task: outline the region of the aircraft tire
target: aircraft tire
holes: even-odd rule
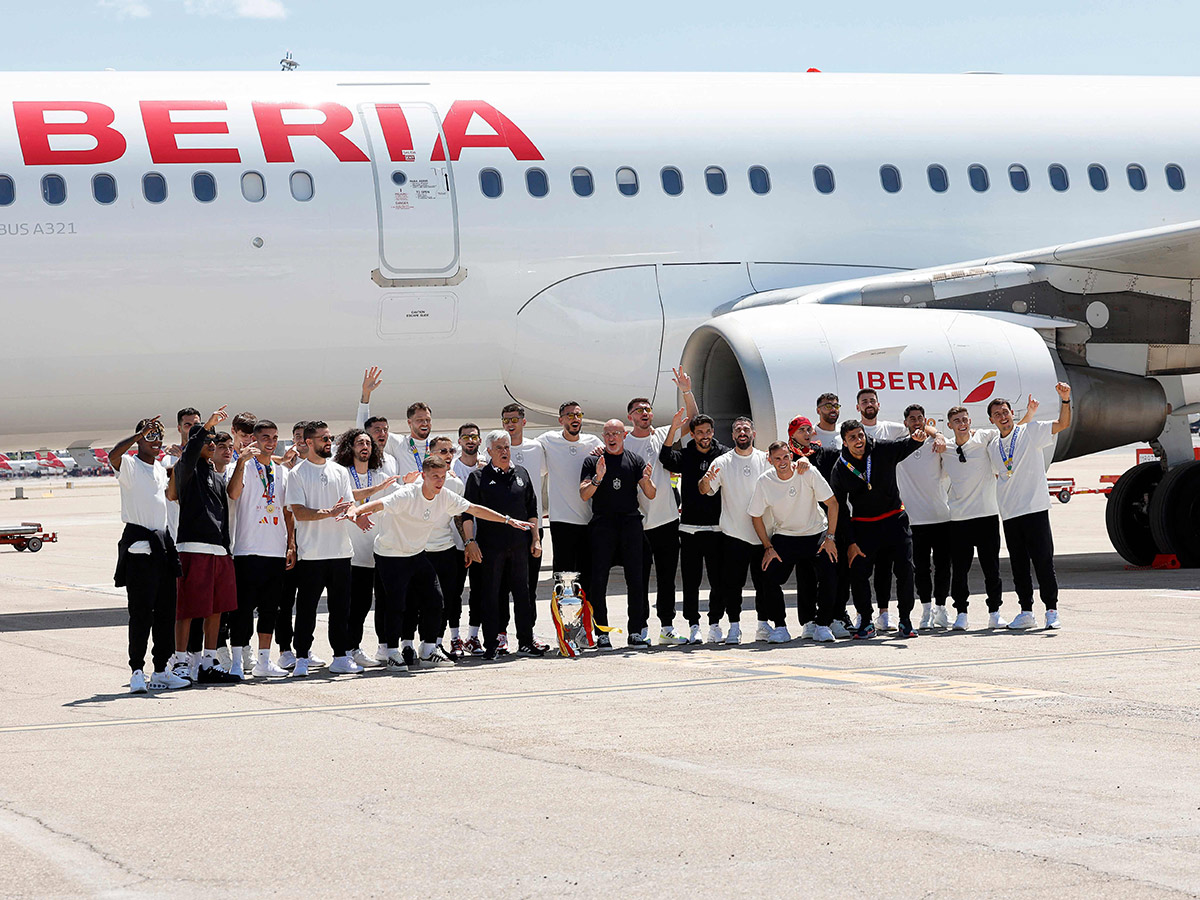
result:
[[[1152,532],[1150,517],[1151,502],[1163,477],[1162,465],[1156,461],[1138,465],[1126,471],[1116,483],[1109,496],[1106,508],[1106,527],[1113,546],[1126,561],[1135,566],[1149,566],[1160,551]]]
[[[1148,509],[1151,533],[1161,552],[1175,554],[1181,566],[1191,568],[1200,567],[1200,461],[1191,461],[1173,468],[1165,474],[1150,500]]]

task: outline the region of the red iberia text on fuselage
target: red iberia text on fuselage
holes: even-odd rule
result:
[[[859,389],[868,388],[877,390],[908,391],[922,390],[937,391],[949,389],[957,391],[958,387],[950,373],[895,371],[886,372],[860,371],[857,373]]]

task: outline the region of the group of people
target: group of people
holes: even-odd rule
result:
[[[790,642],[783,588],[795,573],[800,637],[826,642],[892,630],[909,639],[921,628],[968,629],[969,571],[977,556],[984,576],[990,628],[1034,628],[1032,566],[1050,627],[1059,627],[1044,449],[1070,422],[1070,387],[1060,383],[1058,420],[1034,422],[1034,398],[1019,423],[1008,400],[992,399],[987,408],[992,427],[975,429],[964,406],[947,411],[948,436],[914,403],[900,423],[880,421],[878,395],[866,388],[855,398],[858,417],[840,422],[840,399],[830,392],[817,398],[816,423],[801,415],[790,421],[787,438],[758,450],[754,422],[743,416],[732,422],[731,447],[717,440],[715,420],[698,409],[687,373],[674,371],[684,403],[667,426],[656,427],[650,398],[629,400],[626,421],[609,419],[598,437],[583,432],[584,410],[577,401],[560,405],[558,429],[527,439],[525,411],[518,402],[504,405],[495,431],[464,422],[454,438],[435,434],[430,405],[418,401],[407,407],[407,434],[397,434],[369,405],[382,371],[365,372],[355,427],[335,437],[324,420],[296,422],[290,449],[279,455],[279,426],[245,411],[230,419],[224,406],[203,420],[194,407],[177,412],[178,444],[163,449],[167,431],[158,416],[145,419],[109,453],[120,486],[123,529],[114,581],[128,592],[130,689],[134,692],[305,675],[317,668],[350,675],[378,666],[403,671],[507,654],[510,613],[515,620],[518,653],[541,656],[550,648],[534,635],[546,518],[555,573],[580,582],[591,605],[600,649],[611,647],[611,632],[624,630],[629,648],[650,646],[650,582],[654,575],[658,644],[739,643],[747,575],[754,593],[755,641]],[[1000,527],[1005,534],[1020,611],[1010,624],[1001,617]],[[623,567],[629,603],[625,630],[609,624],[608,583],[613,566]],[[318,604],[326,596],[331,663],[313,653]],[[700,592],[708,573],[707,634],[701,632]],[[676,628],[676,580],[681,571],[683,628]],[[377,650],[362,647],[371,610]],[[889,619],[893,579],[898,619]],[[923,614],[915,629],[912,616],[919,597]],[[150,676],[144,658],[152,641]]]

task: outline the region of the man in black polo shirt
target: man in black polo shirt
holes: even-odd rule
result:
[[[638,501],[638,489],[651,501],[656,495],[651,466],[638,455],[624,449],[625,427],[620,420],[612,419],[605,423],[602,433],[604,454],[586,457],[581,468],[580,497],[592,503],[592,520],[589,527],[592,570],[588,596],[598,625],[608,626],[606,595],[610,568],[619,547],[628,593],[628,645],[632,647],[650,646],[646,631],[649,613],[648,596],[643,570],[644,535]],[[605,632],[596,641],[600,648],[612,646]]]
[[[704,571],[707,570],[710,584],[708,610],[710,624],[718,624],[725,613],[725,604],[719,582],[721,533],[719,525],[721,506],[721,494],[706,495],[700,492],[699,483],[713,461],[731,449],[714,438],[714,419],[701,413],[689,419],[681,408],[675,415],[659,456],[665,469],[680,475],[681,510],[680,527],[680,555],[684,614],[690,625],[689,644],[702,644],[700,628],[699,591]],[[676,441],[684,427],[689,428],[692,440],[685,445]]]
[[[469,515],[463,517],[467,563],[482,566],[480,582],[481,594],[479,609],[485,649],[484,657],[490,659],[497,655],[501,623],[500,602],[502,591],[511,591],[518,636],[518,649],[522,654],[543,656],[549,646],[535,640],[533,633],[533,603],[530,590],[528,557],[540,558],[542,550],[538,530],[538,512],[534,484],[527,470],[511,462],[511,440],[507,431],[490,431],[485,440],[485,449],[491,461],[484,468],[475,470],[467,479],[464,496],[470,504],[487,507],[511,518],[528,522],[532,528],[528,533],[515,530],[505,524],[476,520]]]
[[[861,422],[851,419],[841,425],[842,448],[840,457],[833,471],[831,487],[839,507],[849,509],[849,515],[845,516],[851,584],[855,606],[863,618],[854,638],[863,639],[873,637],[871,579],[877,559],[891,560],[895,577],[900,619],[898,631],[900,637],[915,638],[917,634],[910,621],[914,602],[914,572],[911,529],[901,501],[896,479],[896,466],[919,448],[933,427],[912,432],[909,438],[879,440],[868,438]]]

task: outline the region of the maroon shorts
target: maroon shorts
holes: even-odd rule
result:
[[[179,559],[183,575],[178,579],[176,620],[204,618],[217,613],[229,612],[237,609],[236,581],[233,560],[229,555],[219,556],[201,553],[179,552]]]

